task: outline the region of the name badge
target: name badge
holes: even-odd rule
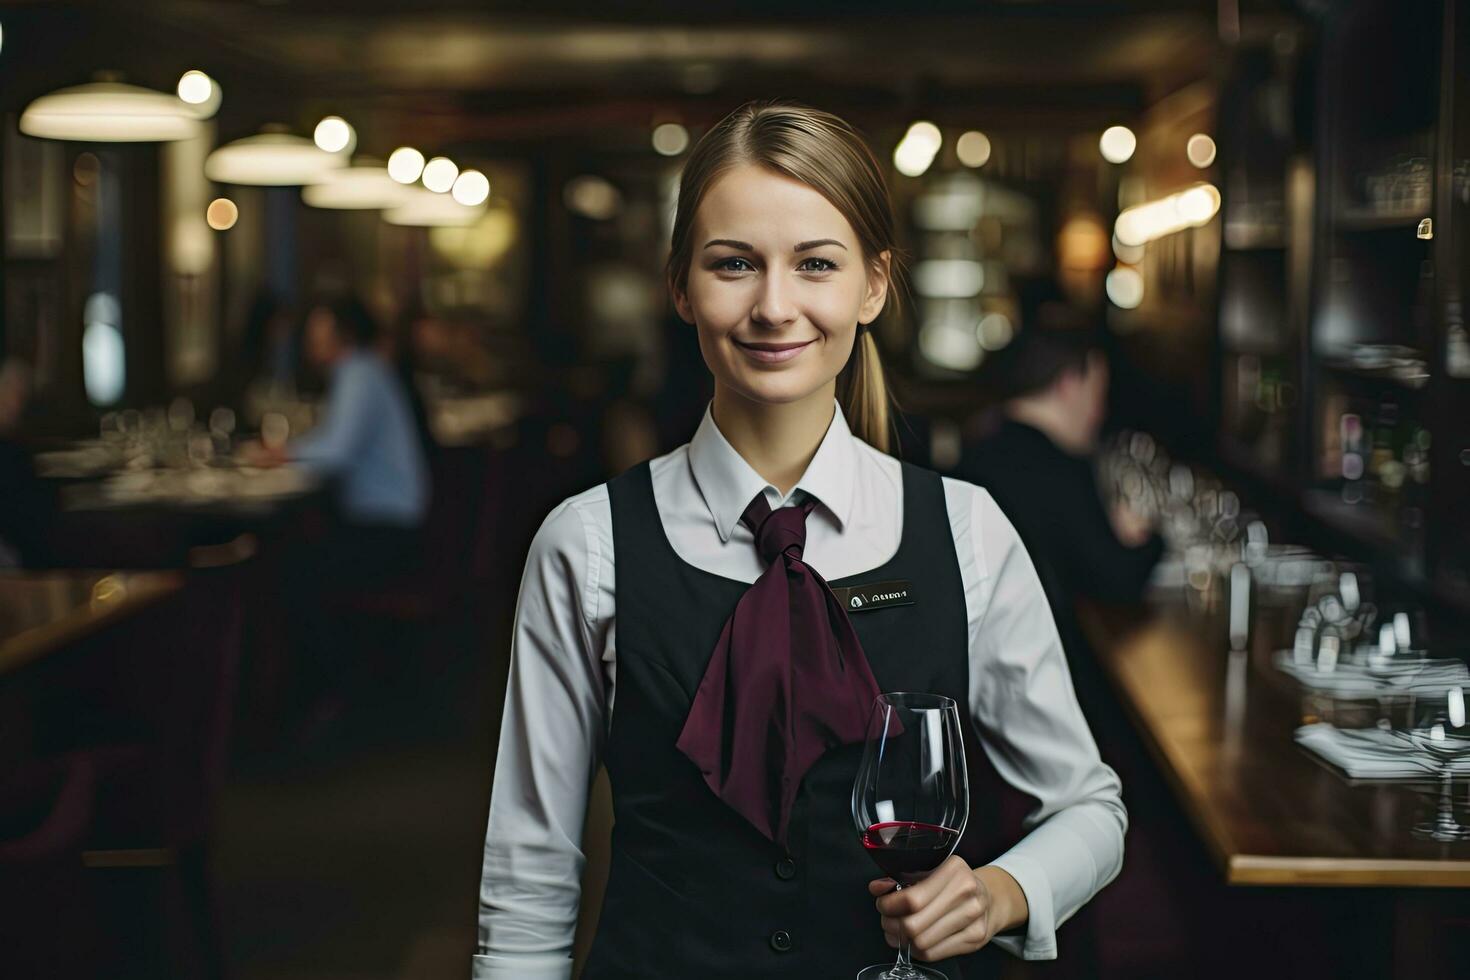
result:
[[[915,600],[910,582],[899,580],[840,588],[833,588],[834,594],[850,614],[895,606],[915,604]]]

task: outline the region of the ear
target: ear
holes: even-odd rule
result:
[[[868,263],[866,294],[859,311],[858,322],[866,325],[876,319],[883,309],[890,284],[892,252],[885,250]]]
[[[691,305],[688,298],[687,290],[679,287],[676,283],[670,280],[669,287],[676,311],[680,318],[690,325],[695,325],[695,320]]]

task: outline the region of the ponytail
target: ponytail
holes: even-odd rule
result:
[[[854,434],[882,452],[893,452],[893,413],[896,403],[887,385],[878,348],[870,329],[860,328],[849,363],[839,375],[837,395],[850,429]]]

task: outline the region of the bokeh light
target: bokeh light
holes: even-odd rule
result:
[[[214,85],[209,76],[200,70],[191,70],[184,73],[180,78],[177,84],[177,94],[181,100],[192,105],[201,105],[208,102],[213,93]]]
[[[466,169],[454,181],[451,192],[455,201],[466,206],[476,206],[482,204],[488,199],[490,192],[490,184],[488,178],[478,170]]]
[[[1119,266],[1108,273],[1106,280],[1106,290],[1109,300],[1121,309],[1136,309],[1141,303],[1144,296],[1144,282],[1141,274],[1136,269],[1125,266]]]
[[[389,158],[387,168],[390,178],[402,184],[413,184],[419,180],[425,165],[425,158],[421,152],[411,147],[404,146],[395,149]]]
[[[1188,140],[1186,146],[1186,156],[1193,165],[1198,168],[1205,168],[1210,166],[1216,158],[1217,150],[1215,142],[1210,136],[1203,134],[1194,134]]]
[[[1103,132],[1099,142],[1099,150],[1106,161],[1116,164],[1124,163],[1132,157],[1136,149],[1137,141],[1133,132],[1126,127],[1120,125],[1109,128]]]
[[[687,129],[679,123],[669,122],[657,126],[653,131],[652,138],[652,144],[655,151],[664,156],[676,156],[682,153],[689,146],[690,138]]]
[[[210,228],[219,231],[229,230],[236,224],[239,214],[237,205],[230,199],[221,197],[214,200],[209,204],[206,210],[206,221]]]
[[[320,120],[315,128],[313,136],[315,144],[321,149],[329,153],[349,152],[355,142],[355,133],[350,125],[340,116],[328,116]]]
[[[956,151],[958,158],[963,165],[972,168],[978,168],[984,166],[990,158],[992,151],[991,141],[984,133],[972,130],[966,132],[960,136],[956,144]]]
[[[435,157],[425,164],[422,174],[422,180],[425,187],[436,193],[445,193],[450,191],[459,173],[458,166],[446,157]]]

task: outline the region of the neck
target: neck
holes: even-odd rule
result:
[[[765,479],[787,495],[806,471],[834,418],[835,380],[806,398],[795,402],[774,404],[751,401],[721,385],[716,386],[712,409],[713,418],[721,433],[742,458]]]
[[[1005,404],[1005,412],[1008,417],[1042,432],[1059,448],[1072,455],[1085,455],[1090,449],[1085,439],[1078,435],[1076,421],[1058,401],[1044,395],[1014,398]]]

